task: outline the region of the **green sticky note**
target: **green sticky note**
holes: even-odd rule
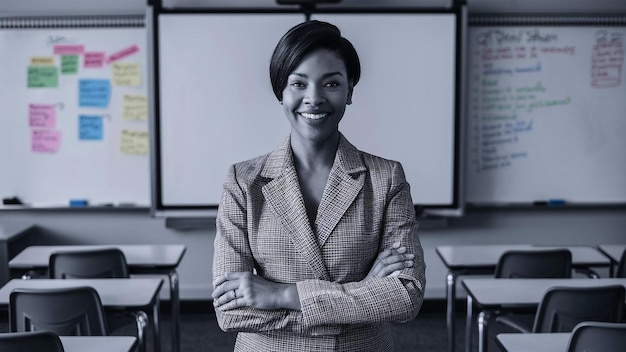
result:
[[[75,74],[78,72],[79,56],[77,55],[62,55],[61,58],[61,74]]]
[[[58,72],[57,67],[53,66],[28,66],[27,85],[28,88],[44,88],[49,87],[54,88],[58,87]]]

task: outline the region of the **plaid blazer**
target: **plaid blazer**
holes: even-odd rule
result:
[[[415,318],[421,306],[425,284],[425,266],[422,249],[416,232],[417,228],[414,207],[401,164],[359,151],[342,136],[339,146],[321,201],[313,228],[308,219],[293,160],[289,138],[274,152],[230,166],[218,212],[213,271],[214,277],[237,271],[253,271],[271,281],[283,283],[296,283],[302,309],[298,311],[288,310],[263,310],[247,307],[225,311],[217,310],[218,323],[224,331],[239,331],[235,351],[393,351],[393,342],[388,321],[404,322]],[[415,265],[384,278],[374,278],[363,281],[379,253],[398,241],[415,255]]]

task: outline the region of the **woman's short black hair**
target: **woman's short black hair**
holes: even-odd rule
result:
[[[282,95],[287,83],[288,77],[296,68],[301,62],[306,55],[313,51],[321,48],[325,48],[337,53],[343,60],[346,67],[348,79],[352,81],[353,87],[357,84],[360,78],[361,67],[357,52],[351,43],[345,38],[341,36],[341,32],[336,26],[329,23],[315,20],[311,20],[299,24],[292,28],[281,38],[276,47],[271,58],[270,65],[270,79],[274,93],[280,102],[282,99]]]

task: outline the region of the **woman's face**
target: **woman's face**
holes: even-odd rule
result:
[[[301,138],[310,140],[314,142],[321,142],[338,135],[338,125],[343,116],[347,103],[351,98],[353,85],[348,79],[345,65],[342,59],[336,54],[327,49],[318,49],[307,55],[289,76],[286,87],[283,92],[283,107],[286,115],[291,124],[292,138]]]

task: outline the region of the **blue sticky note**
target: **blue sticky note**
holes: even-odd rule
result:
[[[109,80],[105,79],[79,79],[79,107],[97,107],[104,108],[108,106],[111,92],[111,85]]]
[[[101,116],[79,115],[79,140],[103,140],[103,119]]]

